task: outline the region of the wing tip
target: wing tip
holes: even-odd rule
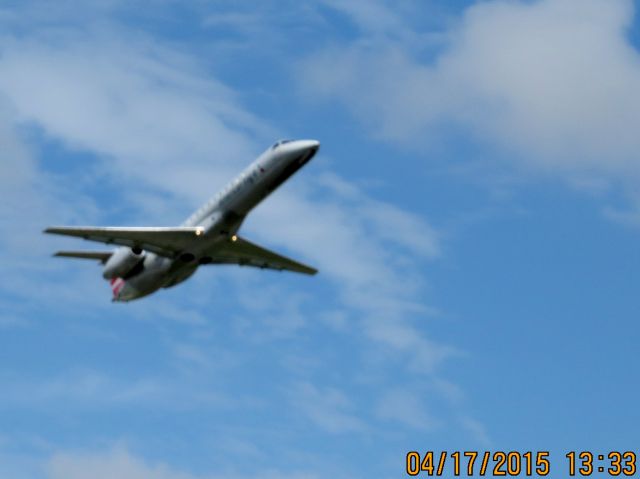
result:
[[[59,234],[63,233],[67,230],[68,230],[73,227],[57,226],[49,226],[51,227],[46,227],[42,232],[46,234]]]

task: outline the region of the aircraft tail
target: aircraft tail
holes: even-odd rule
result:
[[[79,259],[84,259],[97,260],[104,264],[111,256],[113,252],[87,251],[59,251],[54,254],[55,257],[63,257]]]

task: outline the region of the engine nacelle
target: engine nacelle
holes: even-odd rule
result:
[[[137,248],[133,249],[127,248],[119,248],[108,260],[105,265],[103,271],[103,277],[106,279],[110,279],[118,277],[124,277],[143,260],[145,255],[143,251]]]

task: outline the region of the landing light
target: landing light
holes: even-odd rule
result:
[[[203,234],[203,232],[202,228],[197,228],[199,229],[196,229],[195,233],[198,237],[199,236]]]
[[[232,236],[231,237],[231,241],[233,242],[237,241],[237,237],[238,236],[234,235]]]

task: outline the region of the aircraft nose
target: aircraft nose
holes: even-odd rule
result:
[[[286,161],[297,161],[301,163],[305,163],[313,157],[319,149],[320,143],[316,140],[306,139],[308,140],[289,140],[279,146],[276,153],[278,156]]]
[[[290,147],[291,157],[295,158],[299,158],[302,156],[305,158],[305,162],[311,159],[315,155],[319,148],[320,144],[317,140],[296,140]]]
[[[298,140],[296,146],[301,150],[308,150],[313,151],[313,153],[317,152],[317,149],[318,151],[320,145],[319,141],[315,140]]]

